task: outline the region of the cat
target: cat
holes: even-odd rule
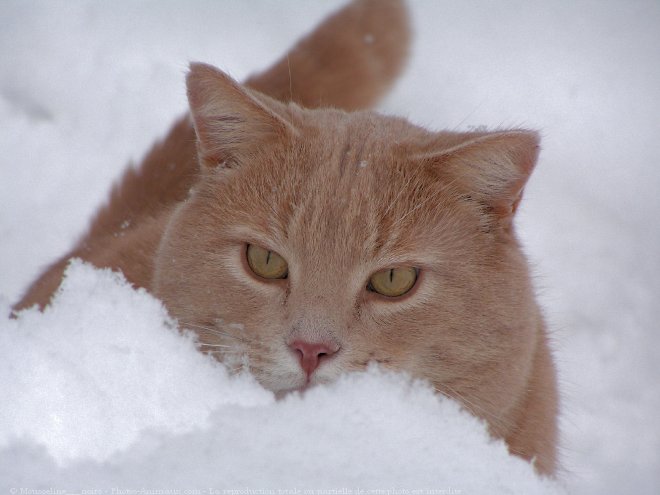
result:
[[[272,67],[241,84],[213,66],[193,62],[186,80],[191,113],[175,123],[168,136],[151,150],[138,168],[128,170],[79,243],[35,281],[14,310],[47,303],[59,284],[67,261],[73,257],[122,271],[129,281],[159,297],[182,327],[196,331],[202,348],[226,363],[246,367],[262,385],[279,395],[334,380],[343,372],[363,370],[370,362],[428,380],[440,393],[460,401],[465,408],[488,423],[491,434],[506,441],[511,452],[533,462],[539,474],[552,475],[557,468],[557,387],[545,325],[534,295],[527,263],[515,235],[514,217],[539,151],[539,137],[534,131],[431,132],[398,118],[369,111],[403,70],[411,34],[405,5],[398,0],[357,0],[332,15]]]

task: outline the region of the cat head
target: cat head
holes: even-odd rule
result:
[[[525,262],[513,233],[513,216],[538,153],[538,135],[525,130],[488,133],[432,133],[400,119],[369,112],[348,113],[332,109],[310,110],[277,101],[246,88],[211,66],[193,64],[187,80],[191,113],[198,139],[200,178],[187,199],[174,210],[156,257],[154,290],[184,327],[195,330],[208,350],[232,366],[247,366],[261,384],[277,393],[334,380],[343,372],[363,369],[371,362],[430,380],[439,390],[496,412],[507,405],[507,395],[523,384],[536,337],[537,314]]]

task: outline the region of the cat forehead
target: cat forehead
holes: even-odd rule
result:
[[[363,180],[367,178],[376,179],[389,168],[399,166],[407,157],[406,145],[410,140],[410,135],[415,133],[415,128],[402,119],[384,116],[370,112],[356,112],[350,113],[334,110],[308,111],[299,128],[299,133],[293,145],[288,148],[287,152],[294,156],[289,166],[306,168],[307,176],[319,175],[326,176],[329,182],[337,181],[346,175]],[[353,183],[343,183],[346,194],[351,190]]]
[[[316,145],[325,148],[352,152],[354,156],[364,151],[390,153],[403,143],[407,143],[428,135],[426,131],[413,125],[404,119],[396,117],[382,115],[371,111],[352,112],[348,113],[340,110],[333,110],[326,109],[306,111],[301,121],[301,139],[306,140],[311,139]]]
[[[300,141],[286,147],[279,159],[271,161],[261,180],[249,179],[252,185],[254,216],[263,220],[267,214],[270,233],[296,243],[298,254],[306,253],[309,259],[327,258],[330,253],[342,262],[351,259],[357,261],[363,256],[371,260],[383,256],[404,258],[417,243],[426,243],[443,213],[442,188],[420,162],[410,159],[409,150],[402,138],[405,134],[395,132],[397,123],[386,130],[368,114],[362,119],[343,119],[310,129],[299,137]]]
[[[294,139],[281,142],[272,148],[264,147],[254,159],[239,169],[227,171],[219,190],[212,191],[213,207],[223,210],[219,216],[248,227],[270,246],[295,246],[296,253],[309,259],[327,258],[331,253],[339,263],[351,259],[357,262],[363,257],[369,260],[385,257],[402,259],[419,245],[419,253],[428,249],[428,245],[441,238],[448,222],[444,220],[452,211],[451,194],[446,194],[445,187],[428,169],[423,162],[412,157],[429,135],[426,131],[420,132],[404,120],[366,112],[346,113],[339,111],[311,112],[310,118],[295,122],[299,131]]]
[[[386,188],[398,188],[399,176],[422,173],[421,167],[409,158],[405,144],[406,136],[409,131],[405,122],[398,119],[384,117],[370,112],[347,113],[339,111],[310,112],[312,117],[306,124],[301,126],[296,141],[285,147],[284,174],[291,174],[283,180],[293,180],[316,197],[327,193],[332,204],[353,196],[363,198],[365,194],[372,195]]]

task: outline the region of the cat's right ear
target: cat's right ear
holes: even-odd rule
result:
[[[536,132],[524,130],[510,130],[481,133],[466,133],[458,144],[448,147],[443,141],[438,148],[417,155],[418,159],[425,163],[440,177],[472,200],[482,205],[490,217],[508,229],[522,197],[523,189],[533,170],[539,153],[539,137]]]
[[[259,98],[221,71],[209,65],[200,63],[192,63],[187,78],[187,92],[193,123],[197,137],[200,162],[207,167],[236,167],[249,160],[256,151],[273,142],[284,139],[296,131],[293,126],[266,105],[267,97]]]

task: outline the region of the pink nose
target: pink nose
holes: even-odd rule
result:
[[[299,340],[290,343],[290,347],[299,354],[301,366],[309,378],[314,371],[318,368],[320,360],[331,356],[337,352],[340,347],[322,343],[311,343]]]

